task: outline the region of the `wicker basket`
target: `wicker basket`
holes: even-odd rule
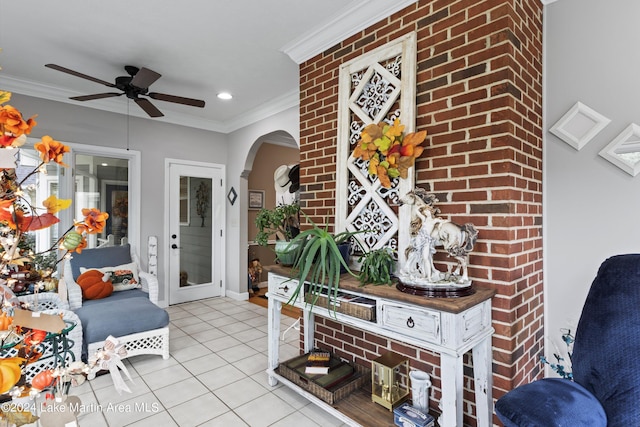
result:
[[[343,382],[335,386],[328,389],[324,388],[316,383],[314,379],[320,377],[317,375],[309,375],[304,372],[308,355],[306,354],[289,360],[280,364],[276,371],[280,375],[287,379],[331,405],[346,397],[354,391],[364,386],[371,378],[370,370],[357,364],[353,364],[355,371],[353,375]]]
[[[351,316],[360,319],[368,321],[375,322],[376,318],[376,310],[375,301],[371,299],[373,305],[366,305],[349,302],[341,299],[343,296],[352,294],[342,294],[338,296],[338,300],[335,306],[335,312]],[[329,310],[333,310],[334,306],[332,302],[328,304],[328,297],[325,295],[319,295],[315,304],[316,306],[329,308]],[[308,303],[312,302],[315,296],[309,293],[305,294],[305,301]]]

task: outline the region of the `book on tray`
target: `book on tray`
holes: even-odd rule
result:
[[[331,356],[329,352],[325,351],[318,350],[314,350],[309,353],[305,369],[305,374],[328,374],[331,364]]]

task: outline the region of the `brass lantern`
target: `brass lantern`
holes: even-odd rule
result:
[[[409,393],[408,381],[409,367],[409,361],[407,357],[392,352],[388,352],[372,361],[372,401],[377,403],[385,407],[391,411],[401,403],[408,399]]]

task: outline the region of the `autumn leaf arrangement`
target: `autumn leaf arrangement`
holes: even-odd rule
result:
[[[0,280],[5,279],[8,286],[12,286],[11,273],[30,263],[36,255],[61,250],[65,251],[65,257],[72,252],[80,252],[87,246],[86,235],[102,233],[109,215],[94,208],[82,209],[83,219],[74,223],[51,247],[37,254],[29,253],[19,246],[24,233],[45,229],[60,222],[56,214],[71,205],[71,199],[58,199],[54,194],[43,201],[43,207],[36,207],[31,204],[22,188],[24,183],[32,176],[38,173],[46,173],[46,165],[53,162],[63,167],[68,167],[63,161],[64,154],[70,151],[69,147],[45,134],[34,146],[40,157],[40,164],[19,181],[14,168],[0,169]],[[11,99],[11,92],[0,91],[0,150],[12,150],[24,145],[27,136],[36,124],[35,116],[25,120],[19,110],[5,103]]]
[[[46,332],[18,327],[12,324],[12,314],[15,307],[31,309],[18,301],[13,292],[19,282],[16,277],[33,267],[36,256],[61,251],[62,255],[57,262],[69,257],[73,252],[80,253],[87,245],[86,235],[102,233],[109,215],[94,208],[82,209],[83,219],[77,220],[46,250],[36,253],[22,244],[26,233],[49,228],[60,221],[56,214],[72,205],[70,200],[59,199],[54,195],[44,200],[41,207],[33,206],[24,188],[29,178],[39,173],[46,173],[46,166],[52,162],[64,167],[63,156],[70,151],[69,147],[49,136],[44,136],[33,147],[39,153],[40,163],[22,179],[18,178],[15,167],[0,167],[0,345],[4,348],[12,345],[17,355],[0,357],[0,398],[8,396],[13,398],[24,397],[61,384],[67,384],[80,377],[84,376],[89,368],[80,362],[75,362],[68,367],[40,372],[30,382],[24,383],[23,370],[25,366],[36,361],[42,356],[39,345],[46,338]],[[26,143],[27,136],[36,125],[35,116],[25,120],[19,110],[8,104],[12,93],[0,90],[0,150],[17,150]],[[0,419],[16,425],[29,424],[38,419],[33,414],[17,407],[7,410],[0,406]],[[34,287],[35,292],[44,287],[44,280],[50,280],[51,271],[38,271],[34,277],[41,281]],[[9,338],[12,334],[21,338],[12,344]]]
[[[404,133],[405,125],[401,124],[400,119],[395,119],[392,125],[385,122],[367,125],[362,131],[356,147],[353,152],[352,156],[369,162],[368,169],[368,174],[373,177],[377,176],[382,186],[386,188],[391,188],[391,180],[398,177],[406,179],[408,175],[408,169],[415,164],[415,160],[423,153],[424,149],[421,145],[424,141],[427,134],[425,130],[408,134]]]

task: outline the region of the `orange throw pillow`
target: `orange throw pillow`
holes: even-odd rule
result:
[[[113,290],[112,282],[108,273],[103,273],[97,270],[88,270],[79,276],[76,281],[82,290],[83,299],[89,300],[106,298],[112,294]]]

